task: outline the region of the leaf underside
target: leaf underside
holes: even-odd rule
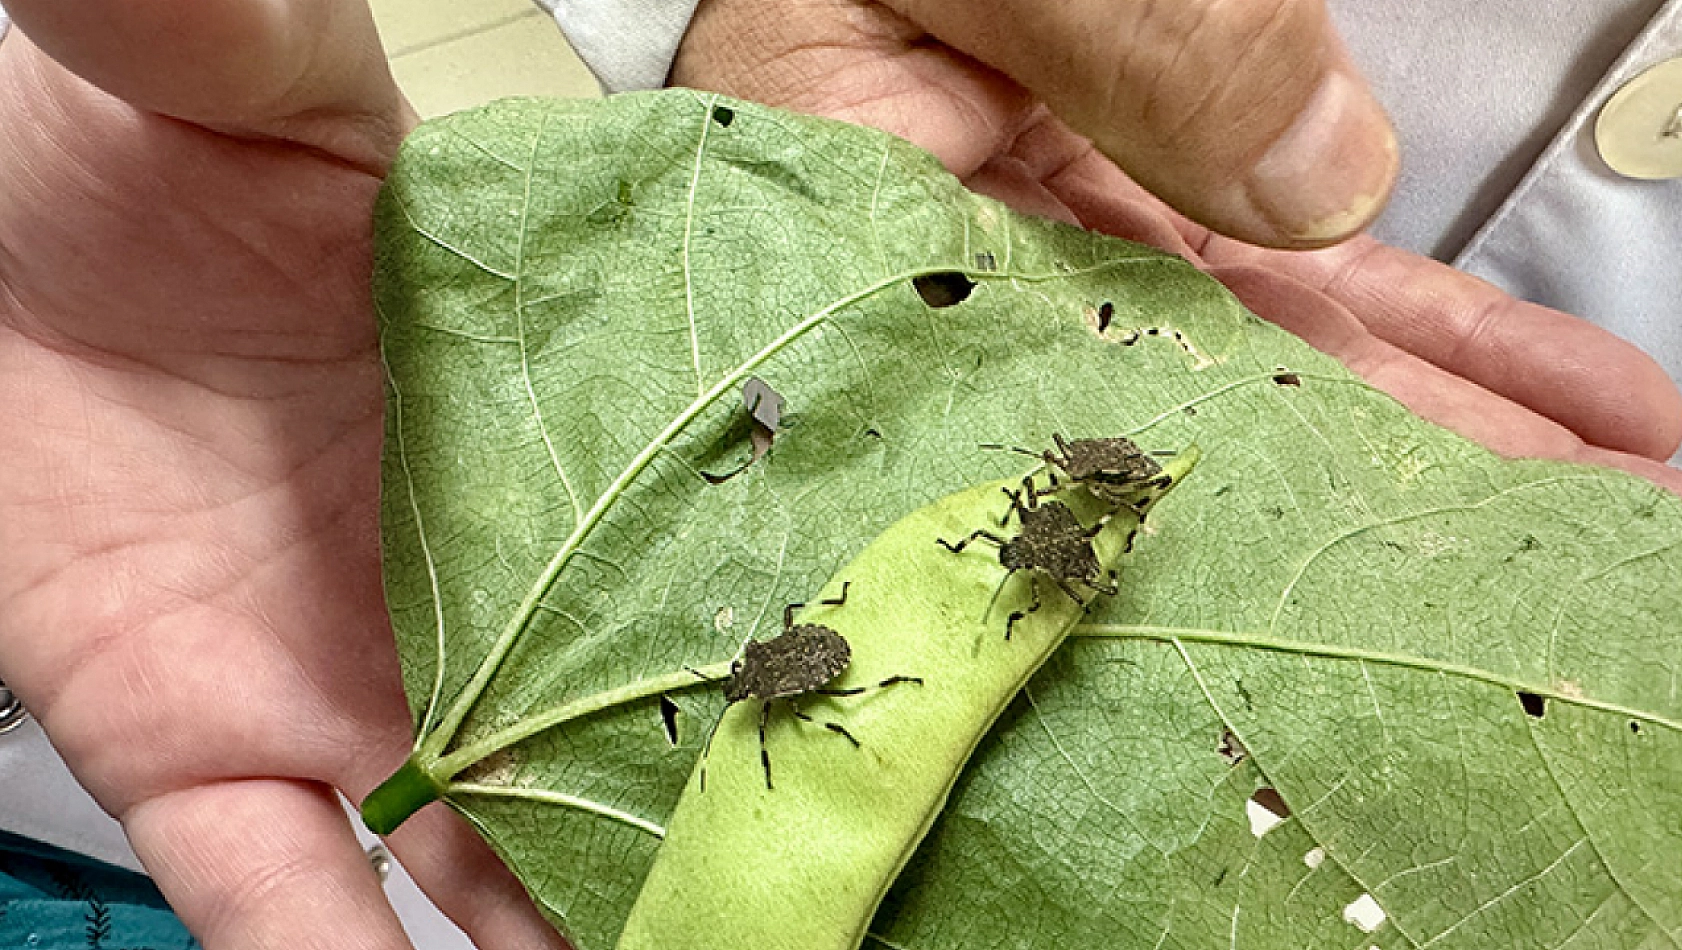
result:
[[[726,662],[745,637],[775,634],[785,602],[804,600],[876,534],[908,511],[968,484],[1027,472],[1030,460],[980,444],[1049,447],[1052,436],[1130,435],[1149,449],[1201,444],[1204,462],[1151,519],[1113,597],[1097,606],[982,743],[938,822],[878,912],[867,948],[1675,947],[1682,932],[1682,700],[1679,696],[1682,514],[1675,499],[1633,478],[1560,464],[1506,462],[1413,417],[1292,337],[1256,319],[1179,258],[1010,212],[963,189],[927,155],[882,134],[679,90],[592,102],[513,100],[422,126],[406,147],[379,205],[376,295],[390,383],[384,512],[387,588],[423,753],[459,759],[449,802],[479,827],[581,950],[611,949],[722,697],[684,670]],[[788,401],[772,449],[734,478],[706,481],[752,457],[741,386],[756,375]],[[955,302],[920,295],[915,279],[958,273],[974,284]],[[1258,838],[1250,798],[1272,788],[1289,816]],[[772,722],[770,744],[806,740],[787,720]],[[677,745],[663,727],[661,692],[676,702]]]

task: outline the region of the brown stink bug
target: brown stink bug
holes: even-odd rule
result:
[[[747,640],[723,682],[726,711],[733,704],[750,699],[762,700],[758,731],[762,765],[768,790],[773,787],[765,732],[773,705],[780,702],[800,721],[818,724],[848,740],[857,749],[859,740],[838,723],[815,720],[799,708],[798,701],[810,695],[849,696],[902,683],[923,683],[919,677],[893,675],[872,686],[837,688],[828,686],[851,662],[851,646],[837,631],[820,624],[794,624],[794,613],[806,604],[793,602],[785,607],[782,633],[766,641]],[[723,716],[722,710],[704,746],[699,781],[701,790],[705,789],[706,763],[712,741]],[[844,606],[850,582],[845,582],[840,597],[816,602],[825,606]]]
[[[1038,453],[1025,449],[993,444],[985,448],[1005,448],[1038,459],[1062,473],[1069,481],[1084,487],[1101,500],[1113,505],[1125,505],[1136,509],[1153,494],[1168,487],[1170,479],[1164,475],[1161,464],[1126,437],[1078,439],[1071,442],[1054,433],[1057,451],[1045,450]],[[1052,476],[1052,488],[1058,487],[1055,471]]]
[[[1042,575],[1048,578],[1070,599],[1084,607],[1088,600],[1069,585],[1078,583],[1094,592],[1113,595],[1118,589],[1106,576],[1093,544],[1093,539],[1104,527],[1104,520],[1088,529],[1067,506],[1054,500],[1041,503],[1031,479],[1025,479],[1021,491],[1005,491],[1012,501],[1004,521],[1013,513],[1020,515],[1021,529],[1014,538],[1006,539],[986,529],[978,529],[957,543],[936,539],[947,550],[958,553],[975,540],[984,540],[997,546],[1000,564],[1012,574],[1028,569],[1032,602],[1028,609],[1011,612],[1007,620],[1006,640],[1012,636],[1014,623],[1040,608],[1038,580]]]

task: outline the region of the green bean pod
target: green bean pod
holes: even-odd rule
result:
[[[981,527],[1009,536],[999,525],[1012,481],[975,486],[918,509],[883,532],[812,599],[835,598],[850,583],[844,606],[808,606],[799,622],[823,624],[841,633],[852,645],[852,662],[832,686],[869,686],[894,675],[921,677],[923,684],[906,683],[849,697],[804,697],[799,706],[815,719],[841,723],[861,745],[780,711],[771,716],[767,737],[775,788],[767,789],[759,753],[759,701],[731,705],[718,725],[701,789],[698,766],[670,819],[665,839],[622,932],[618,950],[856,950],[883,895],[938,815],[961,769],[991,724],[1084,613],[1044,577],[1039,582],[1041,607],[1020,619],[1006,640],[1006,617],[1032,603],[1027,570],[1008,577],[994,546],[977,542],[954,555],[935,540],[958,541]],[[1131,508],[1110,509],[1081,489],[1058,496],[1089,525],[1108,512],[1111,522],[1093,541],[1102,564],[1115,568],[1140,515]],[[1164,470],[1176,484],[1197,461],[1195,447],[1172,459]]]

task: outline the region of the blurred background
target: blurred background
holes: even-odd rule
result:
[[[600,93],[595,81],[573,52],[553,20],[530,0],[372,0],[372,7],[396,80],[424,119],[512,95],[548,95],[596,98]]]

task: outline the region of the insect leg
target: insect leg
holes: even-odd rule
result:
[[[959,553],[972,542],[978,539],[985,540],[997,546],[1002,546],[1007,542],[995,534],[985,529],[977,529],[963,540],[954,544],[943,539],[937,538],[937,543],[953,553]]]
[[[786,604],[785,609],[783,626],[785,630],[791,629],[793,625],[793,615],[801,608],[807,606],[806,602]],[[815,602],[821,606],[840,606],[845,604],[851,581],[844,581],[841,597],[822,600]]]
[[[903,683],[914,683],[918,685],[923,685],[924,680],[920,677],[901,675],[893,675],[877,683],[875,688],[882,688]]]
[[[1012,612],[1007,619],[1006,636],[1007,641],[1011,639],[1015,622],[1040,609],[1041,605],[1037,582],[1039,577],[1037,573],[1029,574],[1032,602],[1027,610]],[[1079,598],[1075,599],[1079,602]]]
[[[1039,508],[1038,501],[1042,494],[1034,484],[1032,475],[1024,477],[1020,490],[1013,491],[1009,489],[1001,489],[1010,500],[1011,504],[1000,523],[1002,526],[1008,523],[1010,515],[1014,513],[1025,517],[1027,512]],[[1051,476],[1053,491],[1057,484],[1054,471]],[[1027,504],[1022,503],[1025,495]]]
[[[760,754],[767,790],[772,790],[771,770],[766,737],[766,729],[772,704],[772,700],[763,700],[758,732],[759,732]]]
[[[1055,493],[1061,489],[1061,483],[1058,477],[1056,468],[1048,468],[1047,472],[1049,484],[1045,494]]]
[[[847,739],[856,748],[862,747],[860,741],[841,725],[833,722],[818,720],[802,711],[791,702],[790,707],[796,718],[805,722],[823,726],[827,729]]]
[[[1022,506],[1020,492],[1011,490],[1007,488],[1000,489],[1010,502],[1005,513],[999,518],[999,527],[1008,527],[1011,516],[1025,510]]]
[[[1040,455],[1030,450],[1024,448],[1013,446],[1009,446],[998,443],[982,443],[977,447],[988,450],[1003,450],[1015,452],[1031,458],[1040,459]]]
[[[1095,592],[1110,596],[1114,596],[1119,593],[1119,589],[1116,583],[1116,576],[1113,571],[1107,575],[1107,582],[1102,583],[1090,580],[1083,582]]]
[[[1054,582],[1059,589],[1075,603],[1084,607],[1086,604],[1086,599],[1081,596],[1062,578],[1053,578]]]
[[[811,690],[815,694],[833,697],[840,697],[857,695],[874,689],[878,689],[902,683],[915,683],[920,685],[924,682],[920,677],[900,675],[896,675],[887,678],[873,685],[844,688],[825,687]]]
[[[724,715],[733,703],[727,702],[710,729],[703,747],[699,778],[699,788],[704,793],[706,786],[706,770],[712,743]]]
[[[1122,549],[1122,553],[1132,553],[1134,543],[1140,531],[1142,520],[1142,516],[1140,522],[1136,523],[1129,531],[1124,541]]]

